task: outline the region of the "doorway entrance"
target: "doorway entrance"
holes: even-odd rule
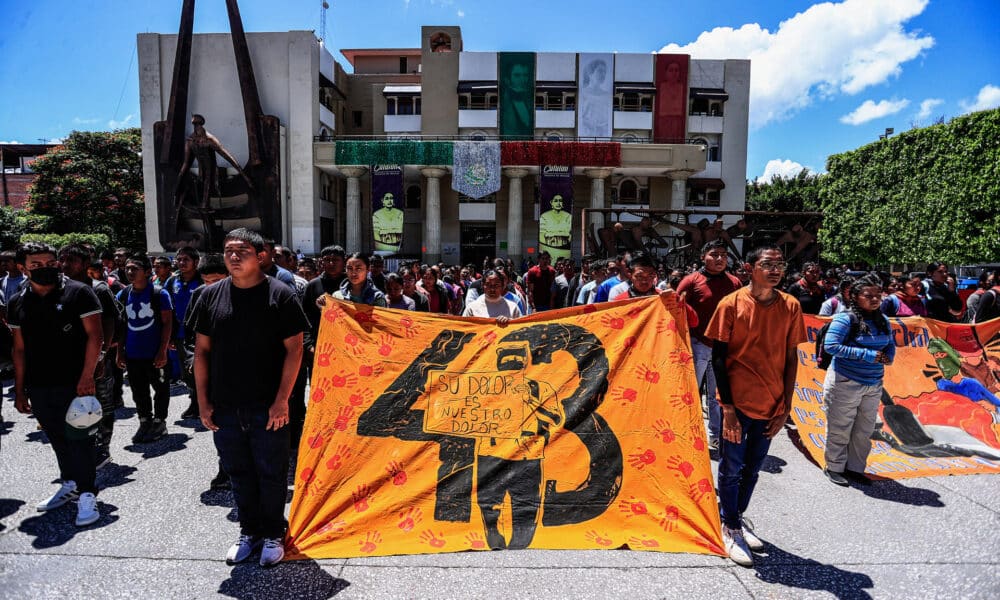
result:
[[[494,258],[496,251],[496,227],[494,222],[462,222],[460,236],[460,260],[462,265],[471,264],[475,265],[477,269],[481,269],[484,260]]]

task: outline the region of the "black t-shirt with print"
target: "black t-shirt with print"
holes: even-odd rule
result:
[[[48,295],[40,296],[34,292],[30,285],[14,296],[8,308],[8,323],[12,329],[20,328],[25,348],[25,382],[27,386],[46,387],[75,386],[78,382],[83,370],[87,341],[87,335],[81,319],[90,315],[101,314],[102,310],[97,296],[91,286],[67,279],[61,279],[60,283]]]
[[[196,307],[196,332],[211,337],[211,350],[209,358],[209,401],[217,408],[233,408],[243,406],[269,407],[273,402],[280,384],[285,351],[283,341],[305,331],[309,325],[293,291],[287,285],[269,277],[254,287],[245,289],[236,287],[229,278],[206,287],[202,291]]]

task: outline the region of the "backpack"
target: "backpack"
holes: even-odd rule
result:
[[[106,289],[111,297],[113,306],[115,310],[113,315],[114,321],[113,340],[120,344],[124,343],[127,329],[127,316],[124,304],[120,302],[116,294],[112,292],[108,284],[99,280],[93,280],[93,286],[95,290]]]
[[[833,356],[824,349],[825,338],[829,330],[832,320],[824,324],[817,334],[815,345],[815,354],[817,362],[817,368],[824,370],[828,369],[832,361]],[[860,328],[860,324],[855,313],[847,312],[850,322],[849,332],[844,341],[853,340],[858,336]]]

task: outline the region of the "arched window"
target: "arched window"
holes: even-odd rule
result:
[[[639,198],[639,194],[638,187],[635,181],[630,179],[626,179],[620,184],[619,191],[619,202],[624,203],[636,203]]]
[[[430,41],[430,48],[432,52],[451,52],[452,48],[452,41],[450,36],[443,32],[439,32],[431,36]]]
[[[563,140],[563,136],[560,132],[556,131],[548,131],[545,136],[546,141],[553,142],[559,142]]]
[[[421,189],[419,185],[411,185],[406,189],[405,198],[405,209],[421,209]]]

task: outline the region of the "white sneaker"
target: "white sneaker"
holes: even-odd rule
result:
[[[765,547],[765,542],[755,535],[753,522],[744,517],[741,517],[741,522],[744,539],[749,549],[756,552],[764,551]]]
[[[284,551],[282,539],[278,538],[264,538],[263,545],[259,562],[260,566],[265,567],[271,566],[281,561],[284,555]]]
[[[251,555],[253,551],[261,542],[260,538],[255,538],[249,535],[241,534],[236,542],[229,549],[226,556],[226,562],[231,565],[243,562]]]
[[[77,488],[75,481],[69,480],[63,483],[59,489],[49,498],[44,501],[37,504],[36,507],[38,511],[43,512],[55,509],[78,497]]]
[[[731,529],[723,524],[722,531],[724,545],[730,559],[737,564],[746,567],[753,567],[753,558],[744,538],[742,529]]]
[[[77,516],[74,524],[79,527],[83,527],[91,524],[99,520],[100,514],[96,506],[96,498],[94,494],[88,492],[80,495],[78,502],[77,512]]]

